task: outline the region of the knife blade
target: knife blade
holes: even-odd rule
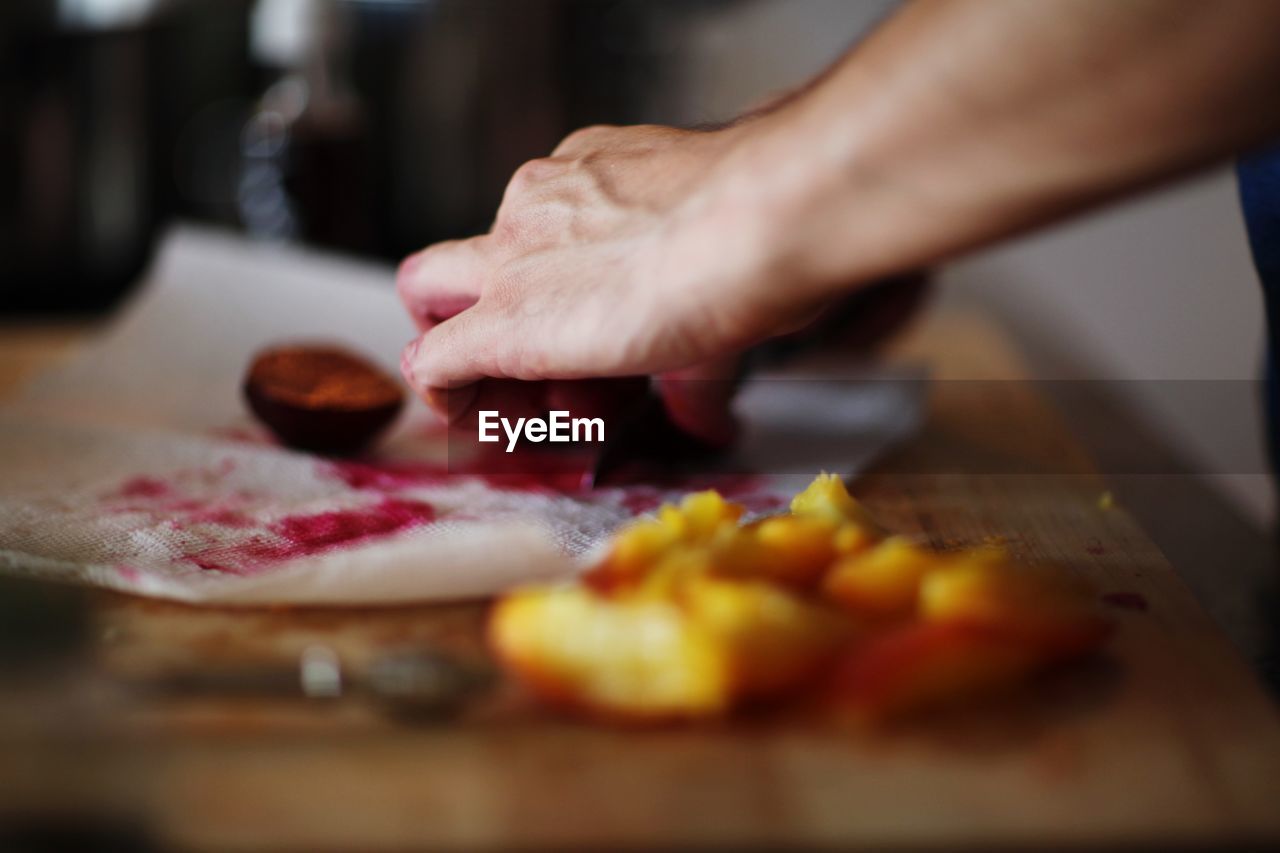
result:
[[[591,488],[624,485],[668,474],[692,461],[712,459],[724,449],[701,440],[685,431],[673,422],[659,394],[650,388],[627,413],[616,420],[617,426],[608,437],[585,478],[584,486]]]

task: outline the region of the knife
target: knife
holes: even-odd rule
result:
[[[584,478],[585,488],[598,488],[652,480],[657,476],[668,474],[693,461],[712,459],[724,449],[704,441],[688,433],[673,422],[659,394],[651,386],[625,414],[616,420],[617,424]]]

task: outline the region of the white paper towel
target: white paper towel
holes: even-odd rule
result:
[[[471,597],[497,592],[521,582],[571,575],[618,524],[683,490],[647,486],[569,493],[442,473],[443,435],[425,408],[414,402],[370,460],[339,462],[280,448],[249,417],[239,396],[242,373],[255,351],[283,340],[311,339],[344,343],[396,370],[400,350],[415,332],[398,304],[387,269],[185,227],[167,238],[148,279],[109,331],[66,366],[34,381],[17,400],[0,409],[0,569],[192,602],[350,604]],[[779,505],[821,465],[851,474],[915,427],[919,417],[918,382],[874,382],[864,394],[808,381],[748,386],[739,404],[747,425],[742,463],[767,459],[770,476],[713,478],[687,487],[716,486],[761,513]],[[779,474],[778,459],[788,454],[794,475]]]

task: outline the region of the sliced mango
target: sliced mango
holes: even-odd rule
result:
[[[921,584],[926,575],[947,566],[946,558],[921,547],[902,537],[890,537],[872,548],[845,558],[832,567],[823,580],[822,591],[825,597],[853,613],[872,618],[906,617],[914,613]]]
[[[714,715],[726,710],[731,699],[731,665],[723,645],[709,630],[692,620],[675,604],[655,598],[610,599],[578,586],[526,589],[503,598],[495,608],[490,621],[490,641],[499,659],[542,699],[558,706],[598,713],[609,718],[642,720]]]

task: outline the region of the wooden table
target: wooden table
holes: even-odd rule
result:
[[[873,732],[788,712],[718,726],[625,731],[587,727],[547,716],[510,684],[446,723],[404,723],[366,701],[206,698],[124,699],[110,691],[111,679],[196,666],[295,662],[302,649],[322,643],[354,667],[388,649],[423,645],[480,655],[484,603],[352,610],[236,610],[199,609],[102,593],[91,594],[92,638],[73,666],[73,689],[57,694],[37,679],[0,704],[0,814],[38,834],[69,828],[118,840],[197,849],[353,849],[668,846],[844,846],[1203,845],[1280,842],[1280,719],[1257,682],[1127,510],[1100,499],[1107,487],[1061,421],[1025,383],[1019,355],[980,317],[931,315],[894,349],[897,357],[934,363],[940,376],[1010,380],[997,383],[935,383],[926,431],[856,484],[856,492],[890,525],[950,547],[1000,536],[1019,556],[1067,565],[1131,606],[1114,610],[1118,628],[1107,657],[983,705]],[[71,346],[75,332],[53,330],[0,339],[0,387]]]

